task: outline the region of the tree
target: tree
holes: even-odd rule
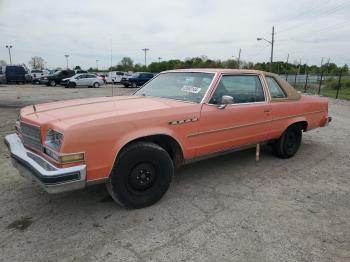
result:
[[[34,56],[34,58],[33,56],[29,62],[29,64],[32,68],[33,69],[37,69],[41,70],[44,69],[45,65],[45,62],[43,58],[38,56]]]
[[[119,63],[119,65],[121,65],[123,71],[132,71],[134,64],[133,65],[133,60],[129,57],[123,57]]]
[[[6,66],[7,65],[6,61],[2,60],[0,60],[0,66]]]
[[[81,70],[81,67],[77,65],[77,66],[74,67],[74,70]]]

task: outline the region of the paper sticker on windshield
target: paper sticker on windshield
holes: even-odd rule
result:
[[[182,91],[191,93],[195,93],[196,94],[200,92],[201,90],[201,88],[193,86],[188,86],[186,85],[182,87],[181,90]]]

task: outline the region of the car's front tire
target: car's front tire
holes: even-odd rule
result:
[[[101,85],[97,82],[96,81],[93,85],[94,88],[99,88],[100,86]]]
[[[70,82],[66,85],[68,85],[68,88],[75,88],[76,86],[76,84],[72,82]]]
[[[294,156],[297,152],[300,146],[302,138],[302,126],[299,124],[293,124],[287,128],[279,139],[272,146],[274,154],[281,158],[289,158]]]
[[[168,189],[174,172],[174,168],[172,160],[167,152],[161,147],[153,143],[147,142],[136,142],[123,149],[117,159],[107,184],[108,191],[113,199],[117,202],[129,208],[141,208],[149,206],[159,201]]]
[[[50,80],[49,83],[49,85],[53,87],[56,86],[56,82],[54,80]]]
[[[132,88],[137,88],[137,83],[133,82],[131,85]]]

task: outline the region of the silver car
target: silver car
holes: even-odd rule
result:
[[[101,78],[94,74],[87,73],[83,73],[81,74],[77,74],[71,77],[72,78],[63,79],[61,83],[62,84],[64,84],[66,88],[74,88],[78,86],[85,86],[97,88],[98,88],[105,83],[104,82]]]

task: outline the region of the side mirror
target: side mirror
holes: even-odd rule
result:
[[[221,103],[218,107],[219,109],[223,109],[229,104],[233,104],[234,102],[234,100],[232,96],[224,95],[224,97],[223,95],[221,99]]]

